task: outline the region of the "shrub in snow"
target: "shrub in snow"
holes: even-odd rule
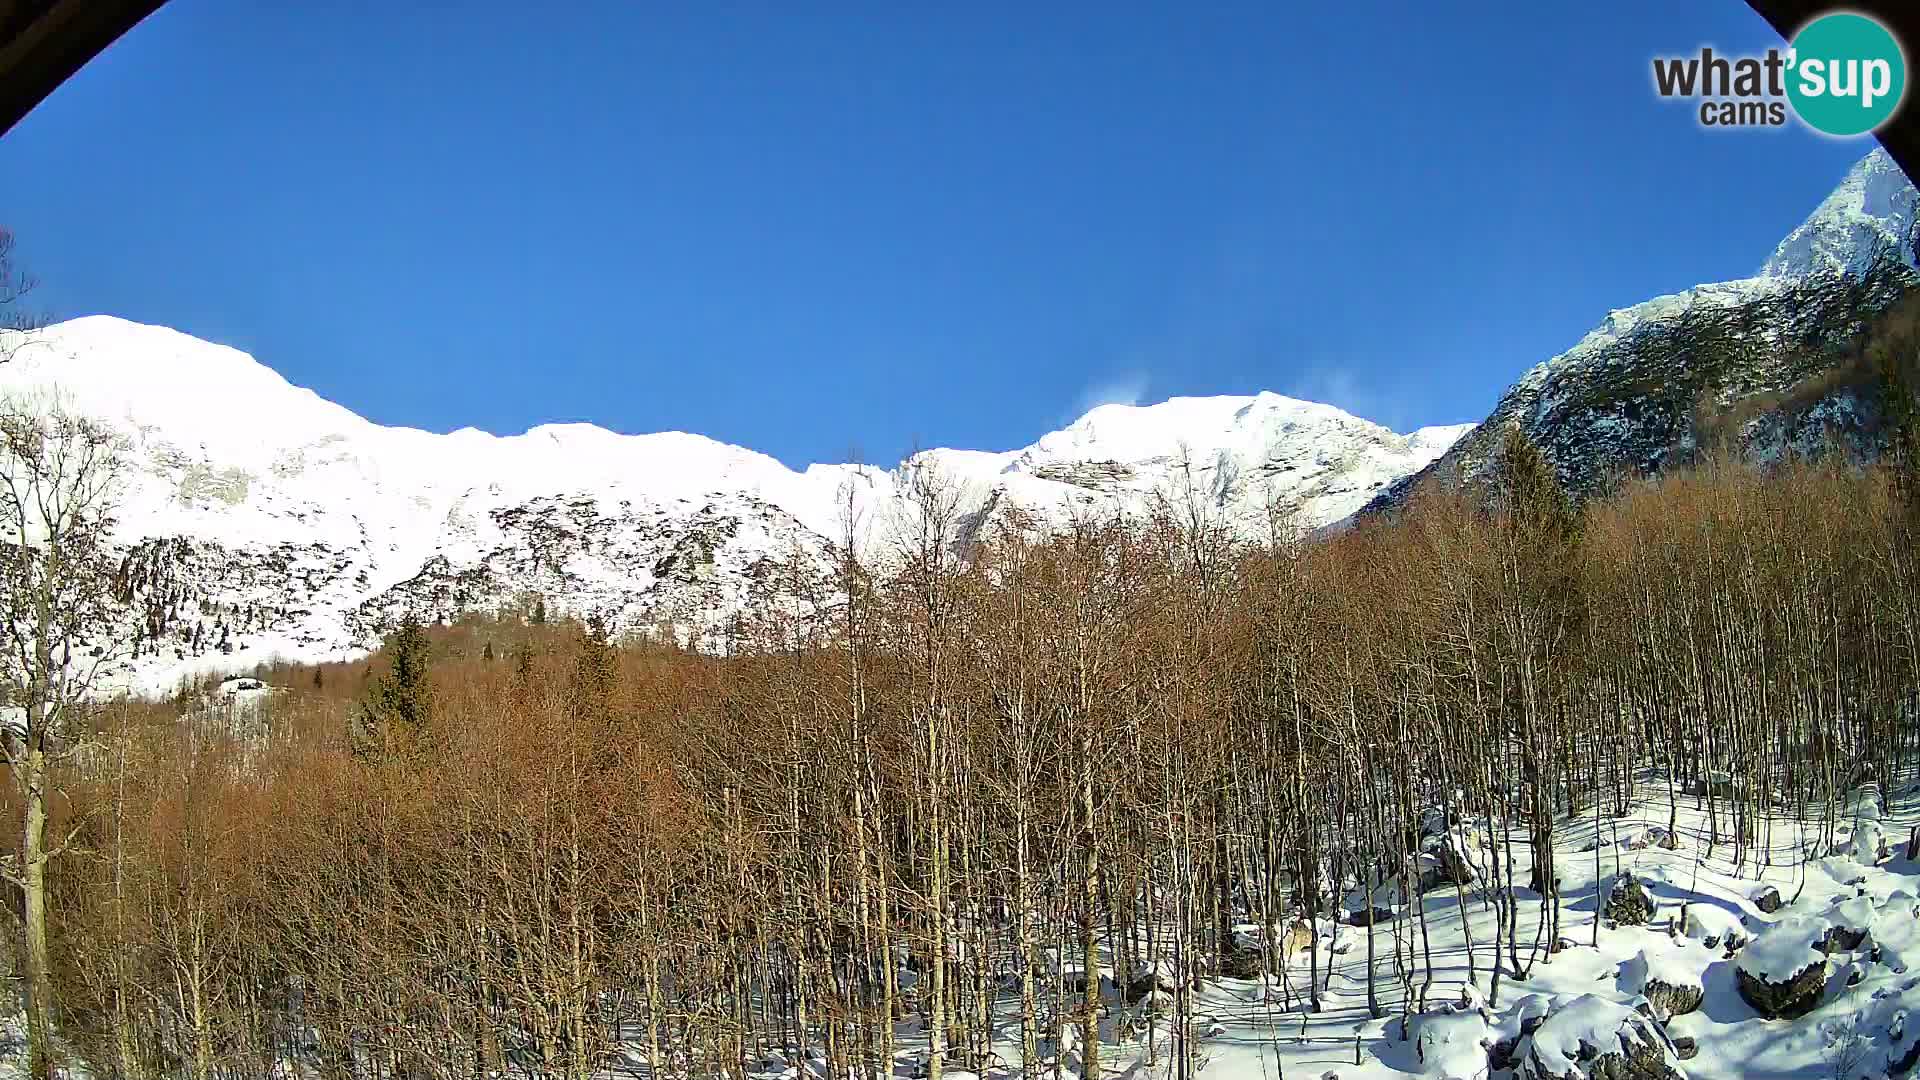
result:
[[[1551,1012],[1540,1026],[1522,1039],[1515,1052],[1516,1077],[1525,1080],[1683,1080],[1675,1050],[1658,1024],[1650,1017],[1632,1007],[1592,995],[1584,995]]]
[[[1621,988],[1624,993],[1645,996],[1655,1017],[1663,1022],[1697,1010],[1704,1000],[1704,984],[1701,977],[1702,970],[1713,958],[1707,950],[1690,946],[1657,946],[1641,951],[1621,967]]]
[[[1795,1018],[1806,1014],[1819,1004],[1826,983],[1828,964],[1825,949],[1831,926],[1823,919],[1803,917],[1787,919],[1758,935],[1739,955],[1736,965],[1736,985],[1741,997],[1761,1015],[1771,1018]]]
[[[1627,873],[1615,879],[1607,892],[1604,915],[1618,925],[1645,925],[1652,917],[1657,906],[1654,898],[1646,886],[1631,874]]]

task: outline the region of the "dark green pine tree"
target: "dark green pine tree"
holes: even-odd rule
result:
[[[411,613],[386,640],[384,648],[390,659],[389,670],[372,684],[363,703],[366,736],[391,744],[395,741],[409,743],[421,738],[427,730],[432,715],[432,694],[430,682],[430,645],[421,624]]]
[[[1529,540],[1548,548],[1568,544],[1578,536],[1580,518],[1553,465],[1517,422],[1510,422],[1503,432],[1497,474],[1499,502],[1513,526]]]
[[[1882,453],[1909,508],[1920,508],[1920,302],[1898,309],[1885,320],[1868,354],[1878,385],[1881,415]]]
[[[617,652],[605,622],[599,615],[590,618],[577,653],[572,690],[577,713],[583,724],[605,726],[611,722],[613,710],[613,693],[617,678]]]
[[[524,693],[532,688],[535,672],[535,657],[533,643],[523,642],[516,648],[515,657],[514,686]]]
[[[1516,422],[1503,433],[1497,479],[1502,526],[1514,545],[1513,586],[1548,624],[1565,634],[1583,616],[1576,571],[1583,518],[1561,483],[1553,464]]]

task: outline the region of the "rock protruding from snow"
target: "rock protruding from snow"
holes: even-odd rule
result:
[[[1689,944],[1662,944],[1643,949],[1622,966],[1620,989],[1627,994],[1645,996],[1655,1017],[1664,1022],[1676,1016],[1693,1012],[1701,1006],[1705,993],[1703,971],[1715,958],[1712,952],[1703,947]]]
[[[1627,839],[1624,845],[1630,850],[1644,850],[1650,848],[1658,848],[1664,850],[1678,850],[1679,840],[1676,834],[1670,830],[1659,826],[1653,826],[1638,832]]]
[[[1801,916],[1788,918],[1762,932],[1740,952],[1736,965],[1736,984],[1742,999],[1765,1017],[1791,1019],[1804,1015],[1820,1003],[1828,975],[1827,941],[1831,926],[1825,919]]]
[[[1427,836],[1422,845],[1423,849],[1419,857],[1420,887],[1423,892],[1443,886],[1461,886],[1471,884],[1475,879],[1474,871],[1449,834]]]
[[[1745,944],[1749,936],[1741,916],[1725,907],[1708,901],[1696,900],[1686,905],[1680,927],[1681,935],[1711,948],[1722,948],[1731,953]]]
[[[1606,918],[1619,925],[1632,926],[1644,925],[1652,920],[1658,904],[1647,886],[1629,873],[1617,877],[1607,891],[1604,912]]]
[[[1222,976],[1238,979],[1259,979],[1266,967],[1267,954],[1259,937],[1252,933],[1235,932],[1220,957],[1219,971]]]
[[[1413,1021],[1415,1050],[1421,1075],[1445,1078],[1464,1078],[1480,1076],[1486,1072],[1494,1037],[1486,1017],[1476,1009],[1448,1009],[1418,1016]]]
[[[1824,916],[1829,927],[1824,950],[1829,953],[1861,948],[1874,930],[1879,914],[1874,902],[1868,897],[1862,896],[1847,900],[1839,901],[1830,906]]]
[[[1522,1080],[1684,1080],[1675,1050],[1655,1020],[1630,1006],[1589,993],[1555,1009],[1533,1033],[1523,1038],[1515,1052],[1516,1074]]]

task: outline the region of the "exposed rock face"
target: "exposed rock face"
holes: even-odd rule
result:
[[[1753,897],[1753,901],[1758,909],[1764,913],[1770,914],[1778,912],[1784,904],[1783,900],[1777,888],[1768,884]]]
[[[1904,1074],[1914,1069],[1916,1065],[1920,1065],[1920,1037],[1904,1049],[1889,1052],[1889,1071],[1894,1074]]]
[[[1177,989],[1172,980],[1164,974],[1148,970],[1137,971],[1130,977],[1124,991],[1125,1001],[1129,1004],[1137,1004],[1155,992],[1172,994]]]
[[[1642,992],[1647,998],[1657,1017],[1669,1018],[1693,1012],[1699,1009],[1704,999],[1704,988],[1699,986],[1675,986],[1657,979],[1649,979]]]
[[[1396,916],[1393,909],[1382,907],[1356,909],[1350,912],[1349,917],[1350,926],[1363,927],[1378,924],[1384,924],[1392,922]]]
[[[1742,998],[1760,1014],[1769,1018],[1792,1019],[1805,1015],[1820,1003],[1828,975],[1828,963],[1824,958],[1778,981],[1773,981],[1742,968],[1736,968],[1737,989]]]

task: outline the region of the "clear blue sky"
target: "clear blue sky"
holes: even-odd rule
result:
[[[587,420],[621,431],[688,430],[758,448],[794,464],[858,456],[889,464],[915,445],[1003,449],[1022,445],[1101,400],[1275,390],[1329,401],[1398,427],[1477,420],[1523,369],[1567,347],[1612,307],[1752,270],[1871,144],[1790,132],[1709,132],[1651,91],[1650,57],[1698,49],[1758,50],[1778,40],[1741,0],[1595,0],[1584,4],[1387,2],[1162,4],[518,3],[172,0],[0,140],[0,211],[59,317],[106,311],[246,348],[295,381],[382,423],[517,432],[542,421]]]

